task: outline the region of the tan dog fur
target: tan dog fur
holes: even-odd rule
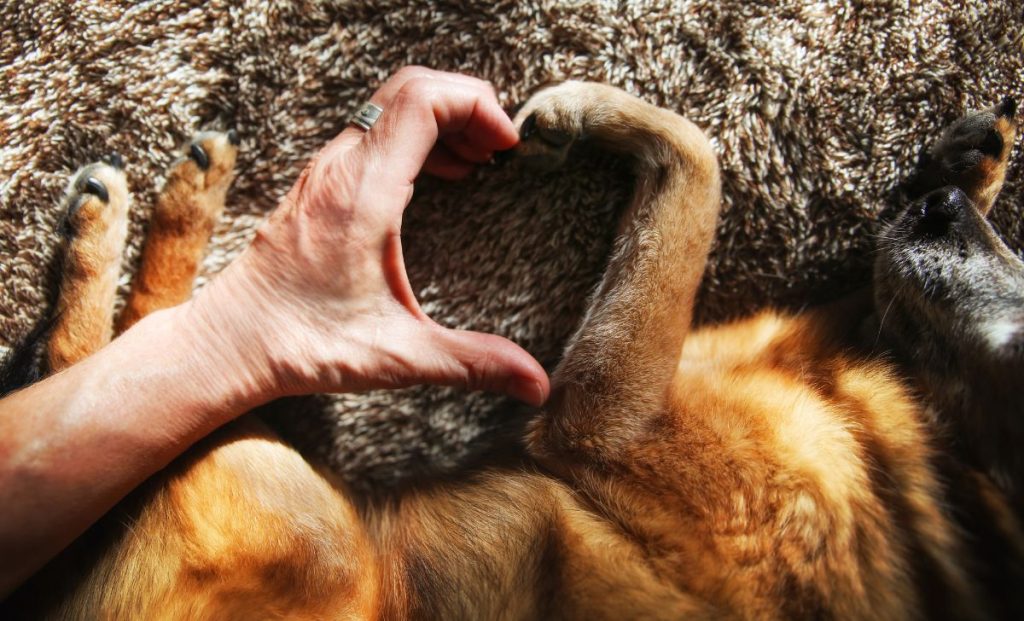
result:
[[[60,297],[48,346],[48,363],[50,370],[56,372],[98,350],[111,339],[115,295],[126,234],[129,197],[124,173],[103,162],[88,167],[74,176],[68,189],[65,207],[68,212],[66,225],[73,234],[65,244]],[[108,192],[108,201],[84,191],[85,185],[90,179],[101,182]]]
[[[690,318],[719,211],[719,173],[713,149],[701,131],[684,119],[606,86],[571,82],[540,92],[526,104],[516,121],[535,126],[520,153],[555,160],[565,157],[570,140],[584,135],[601,146],[635,158],[637,179],[634,201],[620,224],[619,241],[591,307],[553,376],[553,397],[532,423],[522,460],[409,491],[382,502],[357,497],[252,420],[236,423],[203,442],[137,493],[12,600],[18,611],[40,606],[56,619],[564,619],[841,618],[845,619],[986,618],[996,614],[971,572],[972,548],[950,516],[934,438],[919,400],[893,364],[849,347],[867,302],[857,299],[800,315],[770,314],[690,334]],[[201,216],[192,230],[186,217],[167,235],[154,220],[144,261],[146,292],[162,301],[135,304],[138,316],[179,299],[194,275],[198,243],[210,230]],[[1018,520],[982,474],[967,473],[990,499],[1006,542],[1021,542]],[[186,253],[183,268],[166,269],[178,252]],[[192,242],[174,242],[183,230]]]
[[[210,158],[210,168],[203,171],[194,159],[183,158],[170,170],[165,186],[155,205],[139,269],[133,280],[128,299],[118,322],[118,332],[124,331],[148,313],[184,302],[191,297],[193,282],[213,229],[223,210],[226,193],[234,176],[235,149],[229,147],[227,135],[210,133],[198,136],[194,143],[215,156]]]

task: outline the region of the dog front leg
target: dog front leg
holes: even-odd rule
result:
[[[579,459],[592,466],[615,461],[626,445],[642,440],[652,418],[662,410],[690,323],[694,302],[711,244],[720,207],[720,183],[717,159],[704,133],[684,118],[605,85],[570,82],[535,93],[516,117],[523,141],[517,149],[522,156],[547,164],[561,164],[575,140],[589,140],[601,147],[630,157],[635,164],[636,184],[632,201],[620,224],[615,250],[589,309],[553,375],[552,397],[530,433],[531,448],[536,456],[558,468]]]

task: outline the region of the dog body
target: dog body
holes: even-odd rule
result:
[[[992,112],[982,138],[997,130],[1001,146],[968,159],[989,168],[950,190],[920,180],[915,201],[887,232],[878,261],[874,302],[868,294],[802,314],[767,313],[733,324],[690,331],[691,314],[718,217],[720,184],[716,158],[704,134],[685,119],[604,85],[569,83],[538,92],[519,113],[522,157],[557,165],[581,137],[634,159],[637,184],[606,273],[553,378],[553,397],[532,422],[519,459],[381,499],[365,499],[308,463],[255,420],[243,419],[205,440],[133,496],[7,603],[16,613],[40,606],[56,618],[382,618],[465,619],[895,618],[1007,618],[1020,613],[1023,551],[1015,461],[982,443],[949,436],[963,429],[1013,448],[1018,400],[1005,404],[987,398],[987,363],[959,360],[961,344],[1006,364],[999,371],[1019,379],[1016,318],[1010,303],[1023,293],[1024,266],[1000,243],[973,204],[991,205],[1002,181],[1015,127],[1012,112]],[[948,140],[936,167],[976,143]],[[940,388],[952,377],[973,387],[951,401]],[[175,274],[167,290],[178,291],[195,270]],[[928,329],[913,329],[914,312],[928,314]],[[957,276],[951,256],[975,267]],[[954,341],[919,343],[940,332]],[[928,288],[942,279],[947,300]],[[980,316],[995,323],[968,330]],[[998,410],[980,421],[974,409]],[[156,298],[145,309],[174,303]],[[944,210],[945,228],[931,221]]]

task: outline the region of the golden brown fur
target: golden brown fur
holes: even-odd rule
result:
[[[253,422],[219,432],[162,475],[160,484],[143,493],[145,508],[126,525],[118,526],[117,541],[107,548],[76,592],[81,595],[64,601],[57,618],[95,618],[97,610],[112,619],[188,619],[317,618],[321,610],[332,610],[332,618],[361,618],[374,608],[376,584],[368,541],[352,509],[337,496],[333,487],[296,453],[282,444]],[[271,463],[274,477],[265,476]]]
[[[540,92],[521,110],[522,155],[550,165],[566,157],[570,143],[583,135],[605,148],[635,157],[637,187],[604,278],[553,379],[553,397],[532,423],[522,459],[378,500],[358,497],[250,420],[237,423],[203,442],[139,492],[12,600],[15,611],[41,605],[56,618],[532,619],[829,618],[857,619],[986,618],[1007,614],[973,571],[984,562],[954,506],[950,485],[972,479],[989,505],[978,513],[995,544],[1022,541],[1017,518],[985,476],[970,471],[951,479],[918,395],[888,360],[853,347],[869,303],[859,298],[801,315],[769,314],[688,334],[693,303],[713,236],[720,202],[717,161],[705,136],[686,120],[606,86],[570,83]],[[196,269],[168,271],[156,258],[183,251],[153,222],[143,268],[150,284],[181,293]],[[201,220],[192,240],[210,234]],[[60,585],[59,596],[36,597]]]
[[[206,156],[209,168],[205,169],[194,158],[183,159],[170,170],[165,186],[155,204],[139,270],[134,277],[127,302],[118,322],[118,332],[124,331],[148,313],[185,302],[191,295],[193,282],[214,226],[222,212],[226,193],[234,176],[235,150],[227,147],[228,135],[208,133],[197,136],[192,148],[199,148]],[[209,153],[217,155],[210,159]]]

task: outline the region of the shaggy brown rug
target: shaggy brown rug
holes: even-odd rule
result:
[[[703,293],[700,320],[721,320],[769,304],[798,306],[826,299],[862,283],[870,256],[872,224],[894,185],[909,170],[925,137],[962,112],[1024,91],[1023,4],[1017,0],[929,1],[908,3],[814,2],[751,3],[745,0],[690,2],[402,1],[266,2],[38,0],[0,3],[0,333],[5,343],[22,333],[44,312],[45,264],[55,249],[56,199],[70,171],[115,149],[125,156],[136,199],[124,282],[134,266],[150,206],[165,167],[192,132],[205,127],[236,127],[243,136],[238,178],[203,273],[214,275],[246,244],[255,226],[292,183],[308,156],[343,127],[352,110],[400,65],[414,63],[486,77],[510,107],[545,82],[574,78],[608,82],[688,116],[710,133],[722,156],[726,210]],[[609,251],[613,219],[629,193],[628,169],[609,159],[583,152],[566,173],[528,175],[515,164],[492,166],[460,184],[424,182],[406,216],[405,237],[410,276],[426,311],[444,324],[500,333],[518,341],[551,368],[579,317]],[[523,414],[498,397],[418,387],[410,390],[294,400],[268,407],[268,414],[288,438],[361,484],[380,485],[422,473],[449,470],[494,445],[496,429],[513,429]],[[994,220],[1015,249],[1024,248],[1022,150],[1018,147]]]

